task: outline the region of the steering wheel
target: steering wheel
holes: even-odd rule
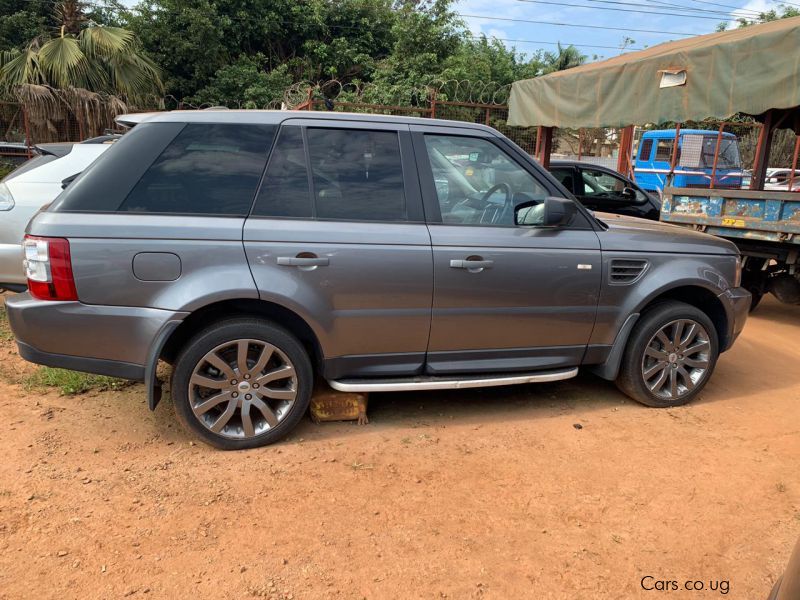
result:
[[[481,202],[486,204],[484,211],[485,214],[489,207],[489,200],[493,194],[500,190],[503,190],[505,194],[505,199],[502,208],[495,210],[494,214],[491,218],[491,222],[494,223],[502,222],[503,218],[508,211],[513,211],[513,191],[508,183],[498,183],[487,190],[481,197]]]

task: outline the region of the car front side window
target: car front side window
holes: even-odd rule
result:
[[[600,199],[606,199],[624,201],[637,204],[646,202],[647,198],[644,193],[636,188],[623,178],[604,171],[591,169],[582,169],[581,174],[584,187],[584,196]],[[633,196],[627,196],[622,193],[627,189],[633,190]]]
[[[425,144],[433,174],[436,192],[443,223],[449,224],[507,226],[514,227],[514,207],[525,202],[536,201],[541,202],[548,195],[547,191],[535,178],[490,141],[482,138],[447,135],[425,135]]]

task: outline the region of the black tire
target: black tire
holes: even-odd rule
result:
[[[694,399],[702,390],[712,375],[719,353],[718,335],[710,318],[698,308],[679,301],[665,301],[652,306],[643,313],[630,335],[622,361],[619,375],[615,382],[618,388],[633,399],[645,405],[653,407],[666,407],[683,405]],[[696,323],[702,327],[698,335],[704,334],[709,348],[700,354],[692,354],[696,358],[687,362],[696,363],[701,360],[707,363],[707,367],[702,372],[684,364],[682,351],[676,348],[672,351],[664,352],[666,367],[656,373],[666,371],[666,378],[676,377],[679,382],[683,381],[683,391],[679,386],[677,394],[673,397],[665,397],[651,391],[645,381],[645,360],[657,362],[645,355],[650,344],[659,343],[654,336],[664,328],[675,327],[674,323],[683,320]],[[689,389],[684,377],[677,372],[699,376]],[[675,376],[670,372],[672,368],[676,369]]]
[[[313,370],[308,354],[300,342],[289,332],[272,322],[256,318],[234,318],[215,323],[191,338],[181,350],[174,364],[171,386],[171,394],[177,418],[186,429],[211,446],[225,450],[255,448],[276,442],[289,433],[302,418],[308,409],[313,388]],[[195,384],[190,392],[190,382],[202,363],[204,369],[214,368],[206,359],[211,352],[226,344],[236,344],[238,340],[248,340],[246,355],[248,364],[254,361],[253,356],[260,357],[259,344],[263,344],[261,351],[273,347],[279,351],[269,350],[271,362],[259,371],[266,378],[268,368],[294,368],[291,377],[280,380],[295,397],[285,407],[285,412],[276,417],[279,411],[272,412],[275,423],[270,426],[263,418],[259,425],[266,430],[259,433],[253,429],[253,418],[264,415],[252,407],[259,401],[269,407],[271,400],[248,388],[255,400],[249,401],[247,412],[252,433],[248,436],[244,429],[244,392],[239,393],[239,387],[230,386],[223,372],[217,370],[220,383],[229,388],[227,392],[220,387],[204,388]],[[218,389],[222,393],[238,396],[239,407],[233,409],[233,417],[227,417],[234,424],[237,417],[242,425],[239,439],[212,431],[200,418],[214,419],[215,413],[209,417],[196,415],[193,406],[198,407]],[[221,407],[230,407],[232,400],[226,399],[208,411],[226,412]],[[250,381],[255,382],[259,377],[253,373]],[[269,388],[265,382],[260,393]],[[273,361],[286,363],[277,367]],[[204,398],[198,396],[208,392]]]

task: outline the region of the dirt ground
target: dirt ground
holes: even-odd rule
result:
[[[561,383],[474,391],[372,396],[369,425],[304,423],[284,443],[254,451],[224,453],[194,442],[177,424],[168,401],[149,412],[142,386],[72,397],[26,391],[21,386],[1,382],[0,487],[0,598],[368,598],[710,598],[763,599],[781,571],[800,532],[800,369],[800,310],[767,299],[754,315],[734,349],[723,356],[705,394],[691,406],[666,410],[647,409],[624,398],[613,386],[589,375]],[[4,378],[29,368],[16,357],[7,339],[0,348]],[[679,592],[644,591],[640,581],[652,588],[657,580],[678,581]],[[702,582],[706,591],[684,591],[686,580]]]

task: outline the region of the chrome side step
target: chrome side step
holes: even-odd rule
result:
[[[366,378],[356,379],[330,380],[329,384],[333,389],[344,392],[380,392],[426,390],[477,388],[532,383],[552,382],[572,378],[578,374],[578,367],[564,370],[534,372],[521,374],[499,375],[461,376],[457,378],[445,376],[420,376],[407,378],[373,379]]]

